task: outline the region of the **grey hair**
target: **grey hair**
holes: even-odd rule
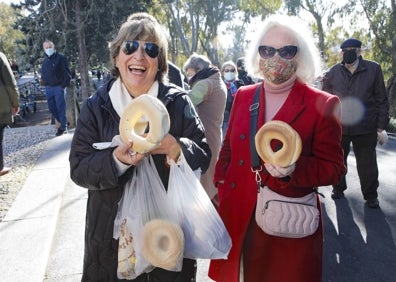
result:
[[[196,73],[204,69],[208,68],[211,64],[211,62],[206,56],[197,54],[198,53],[193,53],[187,60],[184,65],[183,68],[184,72],[185,72],[190,68],[194,69],[194,70]]]
[[[316,79],[322,75],[322,68],[323,66],[320,53],[313,39],[311,30],[305,25],[303,21],[294,16],[272,15],[267,18],[260,26],[262,27],[260,35],[255,34],[250,47],[247,53],[246,60],[247,68],[249,72],[256,76],[263,77],[259,66],[260,60],[260,56],[258,52],[258,48],[261,44],[262,40],[271,29],[279,27],[289,31],[294,37],[297,43],[298,51],[296,58],[297,65],[296,76],[302,81],[308,83],[313,83]]]
[[[42,45],[44,46],[45,43],[49,43],[54,49],[55,47],[55,46],[54,42],[48,39],[46,39],[43,43]]]

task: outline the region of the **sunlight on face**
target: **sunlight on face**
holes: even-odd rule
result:
[[[116,61],[117,68],[119,69],[121,79],[127,88],[129,93],[136,97],[142,94],[147,93],[150,88],[155,81],[158,70],[158,57],[152,58],[145,53],[144,46],[145,41],[139,41],[139,46],[136,51],[129,55],[125,54],[121,49]]]
[[[282,58],[277,51],[272,57],[264,58],[260,57],[259,67],[264,78],[268,83],[274,84],[278,85],[290,79],[295,73],[297,69],[297,65],[295,57],[290,59]],[[269,30],[263,38],[260,45],[263,45],[277,49],[282,48],[289,45],[295,46],[297,45],[293,35],[287,30],[280,27],[276,27]],[[299,54],[297,52],[296,56]]]

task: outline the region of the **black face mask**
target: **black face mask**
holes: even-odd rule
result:
[[[242,76],[248,74],[246,73],[248,72],[243,69],[239,69],[238,72],[241,76],[242,74]]]
[[[343,61],[347,64],[351,64],[356,61],[357,57],[356,50],[348,50],[343,52]]]

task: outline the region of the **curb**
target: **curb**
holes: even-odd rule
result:
[[[0,224],[0,256],[2,263],[0,266],[0,272],[2,277],[1,281],[42,281],[46,271],[49,256],[56,229],[60,209],[67,178],[69,175],[69,165],[68,158],[71,141],[73,134],[65,134],[63,136],[51,139],[46,146],[40,157],[27,178],[22,188],[10,209]]]

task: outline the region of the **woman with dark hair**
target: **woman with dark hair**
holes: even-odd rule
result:
[[[113,238],[114,221],[118,210],[118,205],[127,183],[132,177],[137,165],[151,153],[156,168],[165,188],[168,186],[169,168],[166,162],[167,157],[177,161],[182,153],[193,170],[199,169],[205,172],[209,164],[211,153],[205,138],[203,126],[187,94],[183,90],[168,83],[167,42],[163,28],[153,17],[145,13],[132,14],[121,27],[116,37],[109,45],[111,60],[113,64],[112,73],[114,78],[98,89],[97,93],[88,99],[81,111],[72,142],[69,160],[72,180],[78,185],[88,189],[88,196],[86,220],[84,265],[82,281],[120,281],[117,277],[117,255],[119,242]],[[120,134],[119,129],[120,118],[129,102],[142,95],[150,95],[157,98],[165,105],[170,117],[170,130],[157,148],[148,153],[130,153],[132,142],[125,142],[118,146],[99,150],[92,147],[94,143],[112,141],[113,137]],[[194,281],[196,273],[196,260],[184,259],[182,269],[179,273],[157,268],[138,277],[132,281]],[[149,189],[149,187],[138,187],[142,189]]]

